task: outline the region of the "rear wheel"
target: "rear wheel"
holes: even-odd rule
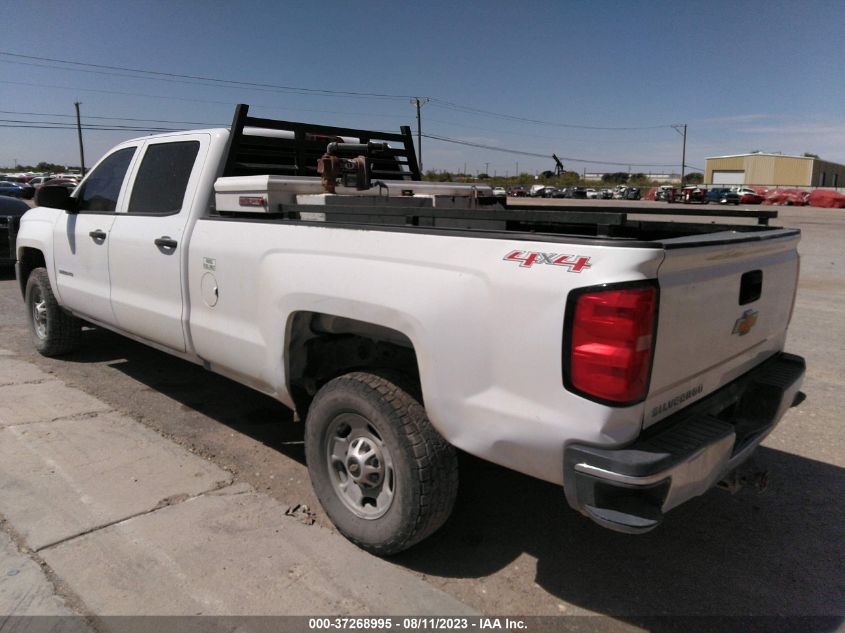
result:
[[[411,393],[413,389],[400,387],[401,379],[390,379],[370,373],[354,372],[332,380],[318,392],[309,410],[306,423],[305,448],[309,472],[315,491],[328,516],[340,532],[355,544],[375,554],[388,555],[404,550],[425,538],[441,527],[451,513],[457,491],[458,477],[456,452],[431,425],[421,404]]]
[[[81,321],[64,312],[54,296],[46,269],[42,267],[33,270],[28,278],[25,293],[25,303],[28,314],[28,321],[32,339],[37,351],[46,356],[57,356],[71,352],[78,347],[81,334]]]

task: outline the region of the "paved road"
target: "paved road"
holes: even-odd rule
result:
[[[455,514],[440,534],[390,561],[482,613],[547,615],[593,613],[612,615],[621,626],[640,624],[643,616],[705,614],[832,615],[819,630],[828,630],[845,612],[845,452],[841,416],[845,408],[845,326],[841,315],[845,312],[845,210],[780,208],[783,225],[802,227],[802,277],[787,349],[807,357],[806,403],[791,412],[758,453],[758,462],[771,471],[771,487],[763,495],[746,489],[733,496],[716,490],[674,511],[657,531],[636,538],[603,530],[567,508],[560,489],[462,455],[461,489]],[[97,330],[85,331],[85,349],[61,362],[37,357],[28,344],[15,282],[0,280],[0,345],[68,384],[99,399],[115,411],[153,429],[226,470],[235,484],[244,483],[282,503],[300,502],[318,508],[307,480],[302,447],[302,429],[279,404],[236,384],[112,334]],[[325,517],[317,510],[318,524],[328,527]]]

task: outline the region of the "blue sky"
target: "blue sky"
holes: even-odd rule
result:
[[[189,128],[229,125],[236,102],[248,103],[256,116],[388,130],[415,123],[409,96],[432,97],[423,108],[423,133],[546,156],[557,152],[569,170],[586,171],[679,171],[682,138],[670,125],[688,123],[687,169],[704,166],[704,157],[760,150],[799,154],[809,151],[845,164],[845,83],[842,79],[844,2],[550,2],[339,2],[92,1],[60,2],[0,0],[5,24],[0,59],[0,167],[39,161],[78,164],[76,130],[9,127],[37,122],[73,122],[74,100],[82,102],[83,124]],[[423,139],[424,168],[508,173],[554,169],[553,160]],[[218,84],[99,68],[93,64],[289,87],[386,94],[396,98],[335,96]],[[85,130],[86,161],[89,166],[112,145],[141,132]],[[69,65],[44,58],[89,64]]]

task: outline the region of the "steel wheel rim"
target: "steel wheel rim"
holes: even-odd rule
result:
[[[35,333],[39,339],[45,339],[47,335],[48,323],[46,302],[40,290],[35,288],[32,295],[32,320]]]
[[[371,520],[381,518],[389,509],[395,495],[396,478],[391,453],[385,445],[381,435],[371,422],[357,413],[347,412],[336,416],[329,425],[326,435],[325,451],[330,481],[337,496],[351,512],[360,518]]]

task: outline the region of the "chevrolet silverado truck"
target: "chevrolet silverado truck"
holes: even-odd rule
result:
[[[395,134],[252,118],[241,104],[230,128],[169,133],[125,141],[106,154],[74,190],[44,187],[17,232],[16,270],[35,347],[48,357],[71,353],[79,343],[82,322],[109,329],[252,387],[286,404],[304,424],[305,449],[311,482],[328,517],[349,540],[382,556],[406,549],[437,530],[450,515],[457,492],[459,450],[561,486],[569,505],[602,526],[629,534],[650,531],[674,507],[709,490],[744,462],[800,396],[805,361],[783,351],[799,278],[798,230],[768,226],[772,212],[736,211],[759,220],[756,224],[728,221],[724,210],[711,213],[718,222],[683,221],[664,208],[639,221],[621,207],[508,207],[484,185],[421,182],[409,128]]]

